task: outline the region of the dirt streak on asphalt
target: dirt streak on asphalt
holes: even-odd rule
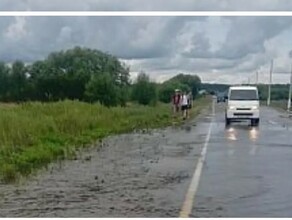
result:
[[[102,141],[101,146],[94,146],[79,154],[75,160],[59,162],[51,165],[48,170],[44,171],[24,184],[20,185],[0,185],[0,217],[178,217],[182,203],[203,144],[210,121],[210,109],[206,109],[197,119],[180,126],[109,137]]]

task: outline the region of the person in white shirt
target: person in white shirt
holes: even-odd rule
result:
[[[186,93],[187,92],[184,92],[181,99],[181,108],[183,116],[184,121],[188,116],[188,97]]]

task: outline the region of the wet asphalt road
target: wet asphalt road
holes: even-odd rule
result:
[[[275,110],[265,107],[261,107],[261,123],[259,128],[250,127],[247,123],[235,123],[225,129],[223,107],[221,104],[216,106],[216,113],[214,122],[212,128],[212,134],[208,147],[208,151],[193,209],[191,216],[196,217],[292,217],[292,176],[291,172],[292,166],[292,120],[285,118],[286,115]]]
[[[198,190],[195,196],[191,217],[292,217],[292,192],[290,188],[292,181],[292,176],[290,171],[292,167],[292,120],[282,117],[282,114],[272,109],[262,107],[261,112],[262,121],[259,128],[252,128],[245,123],[233,124],[225,129],[223,104],[216,105],[216,115],[212,116],[211,106],[205,110],[200,117],[182,126],[110,137],[104,140],[100,145],[79,153],[75,160],[52,164],[49,168],[24,184],[16,186],[0,185],[0,217],[178,217],[199,158],[211,123],[212,129],[205,162],[203,167]]]

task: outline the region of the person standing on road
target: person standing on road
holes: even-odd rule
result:
[[[180,109],[181,97],[180,90],[176,89],[175,92],[175,93],[172,97],[173,113],[175,117],[176,115],[179,111]]]
[[[181,99],[181,108],[183,116],[184,121],[188,116],[188,97],[186,93],[187,92],[184,92]]]

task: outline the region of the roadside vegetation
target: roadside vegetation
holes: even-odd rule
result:
[[[0,107],[0,172],[4,181],[13,181],[17,179],[21,176],[30,174],[36,169],[44,166],[57,159],[73,158],[78,149],[93,144],[97,141],[109,135],[128,132],[139,129],[144,129],[153,128],[171,125],[174,122],[181,122],[180,118],[173,119],[170,105],[160,103],[155,106],[145,106],[134,104],[127,107],[116,107],[108,108],[100,104],[92,104],[75,101],[63,101],[52,103],[24,103],[20,105],[5,105]],[[209,103],[209,99],[203,98],[197,100],[191,114],[195,116]]]
[[[274,100],[272,101],[271,102],[271,106],[281,111],[283,111],[287,112],[287,105],[288,103],[287,102],[289,101],[285,100]],[[266,101],[264,104],[266,105]]]
[[[173,118],[170,100],[175,88],[193,92],[195,100],[191,115],[195,116],[211,101],[207,98],[197,96],[201,83],[200,77],[193,75],[180,74],[163,83],[154,83],[145,72],[141,71],[135,81],[130,80],[129,68],[115,57],[97,50],[77,47],[76,48],[51,54],[44,60],[27,65],[20,61],[16,61],[10,65],[0,62],[0,78],[1,82],[0,93],[0,144],[0,179],[7,182],[17,180],[22,176],[26,176],[55,160],[61,160],[67,158],[74,158],[77,151],[82,148],[93,144],[109,135],[130,132],[134,130],[160,127],[170,125],[174,122],[181,123],[181,118]]]

